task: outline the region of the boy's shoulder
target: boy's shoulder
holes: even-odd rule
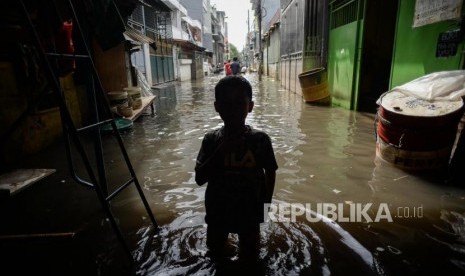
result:
[[[219,129],[214,129],[209,131],[205,134],[204,139],[215,139],[220,138],[223,134],[222,128],[217,128]]]
[[[268,134],[264,131],[257,129],[250,127],[252,126],[246,125],[247,129],[247,135],[250,136],[260,138],[258,137],[270,138]],[[219,129],[214,129],[209,131],[205,134],[205,138],[208,139],[213,139],[222,137],[224,134],[224,129],[222,128],[217,128]]]
[[[256,138],[259,139],[261,138],[270,139],[269,135],[264,131],[257,129],[255,129],[249,126],[246,127],[250,128],[248,130],[248,135]]]

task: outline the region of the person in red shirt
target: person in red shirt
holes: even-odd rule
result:
[[[232,75],[232,71],[230,65],[230,60],[228,60],[228,61],[224,63],[225,72],[226,76]]]

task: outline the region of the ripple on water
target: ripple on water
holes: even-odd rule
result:
[[[207,248],[205,243],[206,227],[204,220],[205,213],[188,211],[175,218],[172,222],[161,227],[156,235],[152,235],[146,228],[139,231],[139,247],[134,253],[139,264],[137,274],[142,275],[213,275],[218,270],[218,266],[212,262],[207,253]],[[314,275],[330,275],[327,260],[327,253],[318,235],[307,225],[303,223],[284,224],[280,223],[267,224],[261,226],[261,237],[260,261],[266,268],[266,275],[298,275],[304,273],[317,273]],[[232,269],[239,268],[238,255],[237,239],[236,235],[230,235],[231,251],[228,256]]]

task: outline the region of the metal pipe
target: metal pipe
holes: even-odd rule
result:
[[[44,239],[48,240],[49,239],[72,239],[77,234],[74,232],[63,232],[59,233],[46,233],[26,234],[8,235],[4,235],[0,236],[0,241],[7,241],[11,240],[15,241],[20,240],[27,240]]]
[[[259,66],[258,70],[259,80],[260,82],[262,79],[262,42],[261,38],[262,26],[262,6],[261,1],[263,0],[258,0],[258,24],[259,30],[258,34],[259,40]]]

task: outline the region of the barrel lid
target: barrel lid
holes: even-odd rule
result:
[[[319,68],[314,68],[310,70],[306,71],[303,72],[298,75],[299,77],[303,77],[317,74],[321,74],[324,73],[326,69],[323,67],[317,67]]]
[[[123,88],[124,91],[131,92],[137,92],[135,91],[139,92],[141,91],[141,87],[139,86],[133,86],[131,87],[127,87]]]
[[[108,92],[107,95],[110,100],[116,100],[127,99],[128,95],[128,93],[124,91],[110,91],[112,92]]]
[[[455,112],[463,107],[463,102],[461,99],[456,101],[429,101],[410,96],[400,92],[393,91],[388,93],[387,93],[382,97],[380,105],[385,109],[391,112],[408,116],[431,117],[440,116]]]

